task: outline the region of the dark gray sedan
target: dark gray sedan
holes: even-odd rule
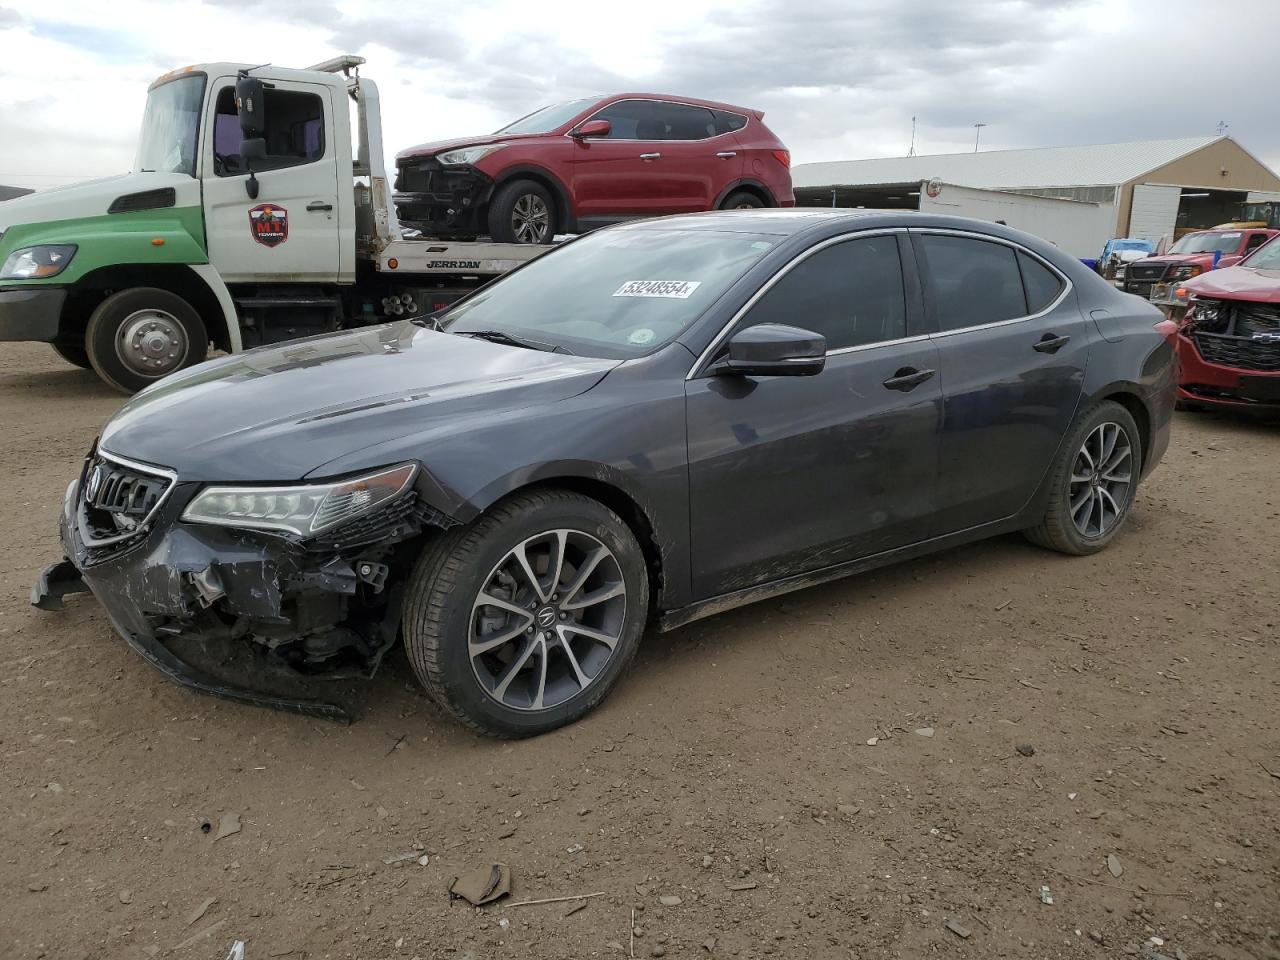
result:
[[[34,598],[44,606],[87,584],[128,643],[179,682],[240,700],[334,716],[335,707],[262,693],[260,681],[216,678],[173,652],[177,640],[234,655],[260,678],[281,667],[308,674],[369,675],[401,637],[418,678],[437,701],[474,729],[501,736],[532,735],[573,721],[601,701],[628,665],[646,628],[670,629],[705,615],[930,551],[1018,529],[1042,546],[1077,555],[1101,550],[1119,533],[1142,480],[1166,450],[1174,395],[1173,353],[1154,308],[1119,292],[1055,247],[1017,231],[974,221],[889,211],[771,211],[718,213],[627,224],[571,241],[433,317],[288,343],[202,364],[136,395],[109,423],[66,497],[61,536],[68,560],[45,571]]]

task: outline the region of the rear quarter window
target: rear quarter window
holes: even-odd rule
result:
[[[1017,255],[1025,289],[1028,313],[1033,314],[1041,312],[1053,303],[1059,297],[1064,285],[1059,276],[1033,257],[1019,250]]]

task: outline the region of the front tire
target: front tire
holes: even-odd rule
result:
[[[490,235],[495,242],[527,244],[551,244],[558,228],[555,203],[550,191],[541,184],[531,180],[514,180],[500,188],[491,200],[488,213]]]
[[[633,533],[615,513],[593,499],[566,491],[544,490],[517,495],[492,509],[470,526],[443,536],[428,546],[415,568],[408,587],[402,624],[406,651],[413,670],[430,696],[461,722],[484,735],[513,738],[537,735],[575,721],[606,697],[634,656],[647,619],[649,598],[646,561]]]
[[[1040,546],[1073,555],[1089,555],[1104,549],[1115,537],[1127,517],[1136,493],[1143,456],[1140,434],[1132,415],[1115,401],[1102,401],[1086,412],[1077,422],[1059,453],[1050,475],[1050,493],[1041,523],[1023,532],[1028,539]]]
[[[86,349],[91,366],[107,384],[124,393],[133,393],[174,372],[203,361],[207,357],[209,345],[208,333],[199,314],[186,300],[168,291],[156,288],[133,288],[117,292],[103,300],[91,314],[86,333]]]

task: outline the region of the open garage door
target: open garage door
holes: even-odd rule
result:
[[[1182,191],[1182,187],[1140,184],[1133,187],[1128,237],[1148,240],[1156,244],[1165,236],[1172,242],[1175,231]]]

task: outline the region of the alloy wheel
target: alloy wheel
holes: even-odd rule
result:
[[[166,311],[157,309],[145,309],[129,314],[119,326],[115,341],[116,353],[120,361],[130,372],[150,378],[157,378],[182,368],[190,348],[186,331],[176,317]]]
[[[1113,528],[1122,516],[1131,491],[1134,460],[1130,438],[1122,426],[1114,422],[1103,422],[1090,432],[1074,458],[1069,485],[1069,508],[1075,529],[1084,537],[1094,539],[1104,536]]]
[[[509,551],[489,573],[473,603],[467,652],[477,681],[488,696],[505,707],[526,711],[544,710],[557,706],[587,690],[604,672],[619,644],[626,618],[626,587],[621,567],[612,550],[594,536],[578,530],[556,529],[528,538]]]
[[[524,194],[517,199],[513,207],[511,221],[512,229],[517,241],[521,243],[542,243],[550,241],[550,211],[545,201],[535,194]]]

